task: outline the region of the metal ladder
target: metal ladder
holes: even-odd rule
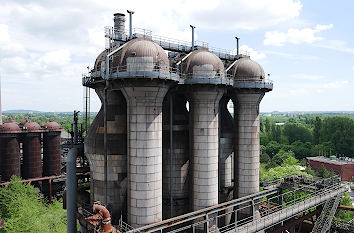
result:
[[[325,205],[319,217],[316,221],[311,233],[324,233],[328,232],[331,226],[332,220],[341,199],[341,197],[342,196],[338,195],[333,198],[328,200]]]

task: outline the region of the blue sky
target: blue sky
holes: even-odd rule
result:
[[[196,25],[196,39],[208,42],[210,46],[232,50],[235,49],[235,36],[240,37],[241,49],[249,51],[252,59],[260,63],[274,82],[274,90],[266,95],[261,104],[261,111],[354,111],[354,102],[354,37],[353,22],[354,2],[349,0],[338,1],[320,0],[243,0],[225,1],[221,0],[169,1],[121,1],[113,0],[89,1],[79,0],[74,1],[2,0],[0,10],[0,71],[2,82],[2,99],[3,109],[30,109],[44,111],[66,111],[81,110],[83,101],[82,97],[81,74],[87,71],[86,66],[92,66],[98,53],[104,49],[103,26],[112,25],[112,14],[118,12],[126,12],[126,9],[134,10],[134,27],[151,29],[154,34],[162,35],[190,41],[191,37],[189,25]],[[92,91],[92,111],[98,111],[101,103]]]

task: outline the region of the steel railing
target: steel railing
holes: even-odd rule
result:
[[[181,232],[191,228],[193,232],[199,229],[206,228],[208,232],[253,232],[271,227],[279,222],[279,219],[288,219],[301,212],[323,203],[334,195],[337,195],[346,191],[345,186],[340,183],[340,178],[337,176],[326,179],[312,179],[304,178],[302,182],[296,181],[296,185],[300,185],[300,187],[288,192],[274,196],[274,192],[263,192],[264,195],[252,195],[248,197],[238,199],[184,215],[136,229],[128,231],[129,233],[138,232]],[[224,222],[226,217],[236,216],[240,213],[245,213],[250,211],[254,214],[225,225],[219,225]]]
[[[247,88],[257,88],[273,84],[272,80],[266,79],[255,79],[255,77],[244,77],[240,79],[234,80],[233,76],[225,72],[213,71],[200,71],[192,73],[182,73],[180,69],[167,66],[169,65],[150,62],[137,62],[126,65],[110,67],[108,77],[109,79],[126,78],[150,78],[169,79],[183,83],[220,84],[231,85],[236,84],[242,88],[242,84]],[[92,70],[91,72],[82,75],[82,84],[85,86],[104,80],[107,76],[105,71],[97,70]]]
[[[182,51],[188,51],[192,50],[192,43],[188,41],[176,39],[164,36],[154,35],[151,30],[140,28],[134,28],[132,33],[134,37],[150,39],[161,46],[166,49],[176,49]],[[200,47],[207,48],[211,52],[222,58],[231,59],[236,59],[237,55],[235,51],[209,46],[209,43],[202,41],[195,41],[195,46]],[[114,40],[119,37],[116,36],[117,32],[115,32],[113,27],[107,26],[105,28],[105,36]],[[246,50],[240,50],[239,55],[244,56],[248,56],[251,54]],[[125,30],[125,35],[129,34],[129,30]]]

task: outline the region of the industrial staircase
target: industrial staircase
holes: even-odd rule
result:
[[[328,200],[325,205],[319,217],[316,221],[311,233],[324,233],[328,232],[331,226],[332,220],[341,199],[341,195],[338,195]]]

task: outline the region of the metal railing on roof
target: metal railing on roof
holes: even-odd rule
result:
[[[146,38],[152,40],[163,48],[168,50],[184,52],[188,52],[192,51],[192,43],[188,41],[181,40],[164,36],[154,35],[151,30],[139,28],[134,28],[132,33],[134,38]],[[211,52],[218,56],[219,58],[223,59],[232,60],[236,60],[238,57],[235,51],[209,46],[209,43],[202,41],[195,41],[195,46],[198,47],[207,48]],[[127,41],[129,32],[125,29],[125,34],[121,34],[115,31],[113,27],[105,26],[105,37],[115,40]],[[240,50],[239,56],[245,56],[249,57],[250,53],[245,50]]]
[[[136,62],[121,66],[116,66],[110,67],[108,78],[110,79],[133,78],[148,78],[153,79],[155,78],[175,81],[181,84],[212,84],[217,85],[219,84],[232,86],[239,88],[272,88],[273,84],[272,80],[268,79],[255,79],[255,77],[244,77],[240,79],[234,80],[233,76],[225,72],[211,71],[198,71],[191,73],[182,73],[181,70],[167,65],[163,63],[157,63],[149,61],[150,62]],[[99,71],[92,70],[91,73],[83,74],[82,83],[84,86],[88,86],[97,82],[99,82],[107,78],[105,71],[97,70]]]

